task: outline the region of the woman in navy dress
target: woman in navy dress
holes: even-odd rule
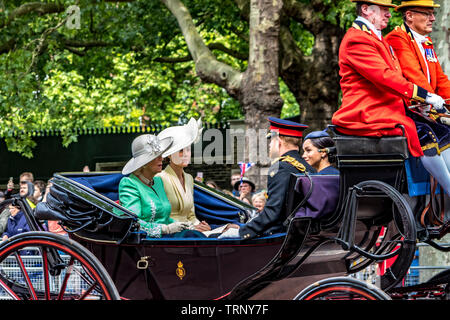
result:
[[[315,169],[319,175],[330,174],[339,174],[339,171],[331,163],[329,154],[331,150],[333,150],[335,145],[333,139],[324,131],[315,131],[310,133],[304,138],[303,147],[303,153],[302,158]]]

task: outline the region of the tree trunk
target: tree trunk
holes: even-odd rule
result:
[[[248,69],[242,73],[218,61],[204,43],[197,31],[188,10],[180,0],[161,0],[176,18],[186,41],[188,48],[195,63],[197,75],[205,82],[214,83],[226,89],[229,94],[239,100],[245,113],[245,120],[248,132],[259,134],[268,127],[267,117],[280,114],[283,102],[280,96],[278,77],[279,77],[279,47],[280,15],[283,5],[283,0],[250,0],[249,18],[250,28]],[[258,164],[266,166],[268,162],[263,151],[258,149],[260,144],[262,149],[267,149],[267,140],[257,141],[256,146],[248,142],[245,151],[247,161],[258,160]],[[250,178],[254,180],[259,189],[266,186],[266,176],[260,172],[260,167],[256,166],[252,169]],[[249,159],[250,154],[262,154],[262,163],[257,159]],[[244,1],[240,5],[245,6]]]
[[[286,84],[295,96],[300,108],[301,113],[300,122],[308,125],[310,130],[323,130],[329,124],[331,124],[331,117],[338,107],[340,91],[338,69],[338,58],[339,46],[343,36],[343,30],[337,26],[329,24],[326,28],[322,28],[315,36],[315,42],[311,56],[305,57],[300,53],[300,48],[293,49],[294,44],[287,31],[284,33],[283,46],[285,56],[281,69],[281,75]]]
[[[283,0],[250,0],[250,30],[248,67],[243,76],[240,101],[244,110],[247,133],[246,154],[248,162],[255,162],[259,165],[249,171],[247,177],[255,183],[258,189],[267,187],[267,167],[269,163],[267,156],[267,141],[264,134],[268,127],[267,117],[272,116],[279,116],[283,103],[280,95],[278,78],[279,50],[280,14],[283,4]]]

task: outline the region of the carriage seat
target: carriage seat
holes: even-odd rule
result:
[[[409,156],[408,146],[406,136],[390,136],[376,137],[352,136],[343,134],[334,126],[329,126],[336,148],[336,162],[341,175],[341,188],[345,190],[363,181],[374,180],[378,180],[389,184],[401,192],[406,188],[404,166],[405,161]]]
[[[334,125],[327,126],[332,133],[336,146],[338,165],[342,168],[349,167],[349,170],[353,170],[355,166],[361,167],[363,161],[373,161],[368,163],[375,170],[371,178],[388,182],[402,192],[407,193],[412,197],[427,195],[430,193],[430,176],[428,172],[424,167],[419,158],[411,156],[408,149],[407,140],[405,136],[395,136],[371,137],[353,136],[342,134]],[[439,185],[435,193],[441,192]],[[356,169],[357,176],[361,173]],[[405,180],[400,183],[400,179]],[[379,166],[379,170],[375,168]],[[377,179],[377,176],[382,178]]]
[[[336,151],[338,156],[352,155],[357,156],[383,155],[387,156],[398,155],[404,159],[408,158],[408,148],[406,136],[392,136],[372,137],[345,135],[338,131],[335,126],[329,126],[331,132],[336,145]]]

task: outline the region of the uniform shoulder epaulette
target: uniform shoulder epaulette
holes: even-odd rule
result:
[[[305,172],[306,170],[305,166],[296,159],[290,156],[283,156],[279,158],[280,161],[287,162],[294,166],[296,168],[301,172]]]

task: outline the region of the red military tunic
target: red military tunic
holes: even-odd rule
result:
[[[413,156],[418,157],[423,155],[414,121],[406,115],[403,99],[414,99],[423,102],[427,94],[426,90],[409,81],[404,78],[398,61],[386,41],[380,39],[370,31],[368,27],[361,21],[355,21],[352,27],[348,30],[341,43],[339,53],[339,62],[341,79],[340,83],[343,95],[341,108],[333,114],[332,123],[337,126],[338,131],[348,135],[371,136],[378,137],[385,136],[402,135],[402,131],[397,125],[404,125],[407,137],[409,150]]]
[[[450,99],[450,82],[447,76],[443,72],[434,50],[430,37],[423,37],[424,43],[420,43],[421,39],[416,39],[411,29],[405,23],[401,27],[397,27],[390,33],[386,36],[386,40],[392,46],[401,66],[403,74],[407,80],[412,81],[427,90],[435,93],[446,99]],[[411,117],[415,122],[423,152],[428,156],[433,156],[442,152],[450,147],[450,132],[449,127],[438,122],[431,122],[427,121],[413,113],[409,113]],[[420,50],[419,46],[423,47],[425,54],[425,60]]]
[[[432,56],[430,59],[424,60],[418,45],[422,45],[416,42],[408,26],[404,24],[400,27],[397,27],[386,36],[386,41],[393,47],[394,51],[398,58],[402,69],[403,75],[409,80],[413,81],[418,85],[429,91],[437,94],[445,99],[450,99],[450,81],[444,73],[440,64],[436,57],[431,39],[427,37],[428,41],[424,46]],[[427,69],[427,64],[430,75],[430,82],[428,82]]]

